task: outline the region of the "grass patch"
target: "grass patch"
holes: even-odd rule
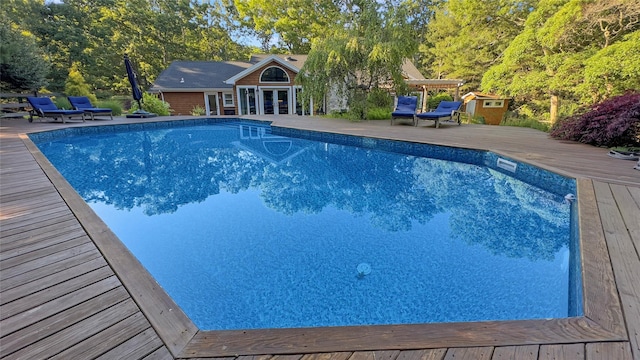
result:
[[[526,127],[536,129],[544,132],[548,132],[550,128],[550,124],[546,122],[542,122],[535,119],[520,117],[506,117],[500,124],[500,126],[505,126]]]
[[[108,108],[112,110],[112,112],[113,116],[117,116],[121,115],[123,111],[123,107],[122,105],[119,101],[115,100],[105,100],[101,101],[99,100],[96,104],[95,106],[101,108]]]
[[[369,108],[366,115],[366,120],[390,120],[392,111],[388,108]],[[351,121],[359,121],[363,120],[359,118],[359,115],[347,110],[343,110],[339,111],[333,111],[323,117],[338,119],[343,119]]]

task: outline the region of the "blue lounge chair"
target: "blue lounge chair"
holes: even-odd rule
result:
[[[417,96],[399,96],[397,102],[396,109],[392,112],[391,123],[393,126],[394,120],[399,119],[411,119],[414,126],[416,125],[416,117],[415,119],[417,104]]]
[[[67,110],[59,109],[52,101],[49,97],[31,97],[30,95],[27,99],[32,108],[30,115],[29,122],[33,122],[33,115],[41,118],[46,117],[56,120],[60,118],[64,124],[66,119],[70,119],[73,117],[81,117],[82,121],[85,122],[84,111],[80,110]]]
[[[417,117],[416,126],[419,119],[435,121],[435,127],[438,128],[441,121],[455,121],[459,125],[461,124],[460,113],[460,107],[462,106],[462,102],[458,101],[441,101],[438,106],[434,111],[428,112],[419,113],[415,116]]]
[[[71,105],[74,109],[83,111],[91,116],[91,120],[95,120],[94,116],[103,115],[109,115],[112,121],[113,120],[112,109],[106,108],[98,108],[94,107],[88,97],[82,96],[69,96],[68,99]]]

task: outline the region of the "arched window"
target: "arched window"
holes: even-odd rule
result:
[[[262,73],[260,78],[260,82],[289,82],[289,78],[286,72],[282,69],[278,67],[273,66],[266,69]]]

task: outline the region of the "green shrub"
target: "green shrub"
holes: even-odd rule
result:
[[[119,101],[115,100],[105,100],[103,101],[99,101],[95,104],[93,104],[97,107],[103,108],[107,108],[111,109],[114,116],[117,116],[122,115],[123,109],[122,105]]]
[[[54,103],[59,109],[63,109],[68,110],[72,109],[72,107],[67,98],[65,97],[53,97],[51,98]]]
[[[368,94],[367,99],[369,107],[376,108],[380,108],[391,107],[393,104],[393,97],[386,91],[382,89],[374,89]]]
[[[191,115],[196,116],[200,116],[205,115],[206,111],[205,108],[202,107],[198,105],[197,105],[193,107],[191,111]]]
[[[486,122],[485,118],[483,116],[479,115],[474,115],[474,116],[470,118],[469,123],[474,124],[485,124]]]
[[[391,119],[391,113],[392,111],[387,107],[381,108],[378,107],[374,108],[369,108],[366,116],[368,121],[369,120],[384,120]]]
[[[437,108],[437,107],[441,101],[453,101],[453,98],[447,93],[439,93],[435,95],[428,98],[427,103],[428,109],[433,109]]]
[[[170,115],[171,111],[170,104],[164,101],[153,95],[146,93],[143,94],[142,104],[143,110],[156,114],[160,116],[166,116]],[[133,102],[130,111],[134,112],[138,110],[138,106],[137,102]]]

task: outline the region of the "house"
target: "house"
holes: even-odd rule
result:
[[[189,61],[174,61],[158,77],[149,91],[157,94],[162,99],[170,104],[176,115],[190,115],[195,107],[204,108],[206,115],[294,114],[311,113],[322,111],[340,110],[340,101],[333,101],[330,97],[316,101],[310,105],[311,109],[304,109],[299,98],[301,87],[295,84],[295,78],[307,59],[307,55],[258,54],[252,56],[248,62],[229,61],[221,62]],[[407,80],[424,79],[421,74],[410,61],[404,61],[403,72]]]
[[[495,125],[499,125],[506,113],[508,108],[510,98],[476,92],[470,92],[462,96],[462,99],[464,104],[463,111],[473,116],[482,116],[485,120],[485,124]]]

